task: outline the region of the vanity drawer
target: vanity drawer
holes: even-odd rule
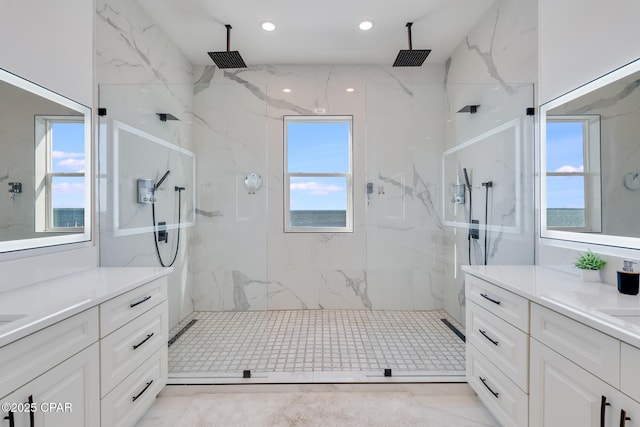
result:
[[[121,427],[134,425],[154,402],[157,395],[166,384],[167,372],[167,350],[163,348],[154,353],[144,364],[140,366],[106,396],[102,399],[101,414],[102,426]]]
[[[519,427],[526,426],[528,422],[528,395],[525,393],[500,371],[471,344],[467,344],[467,380],[469,384],[476,392],[481,400],[504,427]]]
[[[0,348],[0,366],[2,370],[0,377],[0,397],[4,396],[36,377],[62,362],[98,340],[98,308],[94,307],[57,323]]]
[[[616,388],[620,383],[620,341],[612,337],[567,317],[533,303],[531,309],[531,336]]]
[[[167,350],[168,333],[167,300],[160,304],[101,340],[101,396],[104,396],[154,353],[159,349]]]
[[[623,342],[621,345],[621,369],[620,390],[640,403],[640,349],[629,345]]]
[[[523,390],[528,390],[528,367],[529,339],[527,334],[472,302],[467,305],[467,340],[472,344],[509,378]]]
[[[467,296],[470,300],[523,331],[528,333],[529,329],[529,301],[522,297],[504,289],[469,274],[466,274],[466,280]]]
[[[167,299],[167,278],[163,277],[148,283],[105,302],[100,305],[100,336],[104,337],[161,302]]]

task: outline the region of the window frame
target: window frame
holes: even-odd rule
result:
[[[548,211],[547,200],[544,200],[545,214],[545,225],[547,229],[558,231],[589,232],[601,232],[601,204],[600,165],[600,123],[601,119],[600,115],[586,114],[582,115],[547,115],[546,122],[578,122],[582,124],[583,166],[582,172],[554,172],[546,170],[545,162],[545,198],[547,194],[547,177],[583,177],[584,211],[585,223],[583,227],[558,226],[552,226],[547,223],[546,216]],[[545,157],[542,161],[547,162]]]
[[[283,116],[283,154],[284,218],[284,233],[353,233],[353,116],[347,115],[328,115],[324,116],[310,115],[304,115]],[[349,127],[348,150],[348,171],[345,173],[307,172],[290,172],[288,166],[288,124],[292,122],[335,123],[348,123]],[[346,186],[346,221],[344,227],[295,227],[291,225],[290,204],[291,178],[313,178],[315,177],[320,178],[345,178]]]
[[[76,123],[86,126],[85,120],[83,116],[55,115],[35,115],[36,148],[35,152],[36,156],[35,162],[36,166],[36,187],[35,220],[36,231],[40,232],[63,233],[77,233],[85,231],[86,223],[86,212],[84,213],[85,223],[82,227],[55,227],[53,209],[53,180],[57,177],[67,178],[72,177],[83,178],[84,185],[87,185],[86,172],[53,172],[53,150],[52,127],[53,123]],[[86,210],[86,199],[82,209]],[[87,198],[86,188],[84,194]],[[85,144],[83,141],[83,149]]]

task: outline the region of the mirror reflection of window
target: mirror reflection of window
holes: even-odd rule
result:
[[[81,117],[67,116],[38,116],[36,120],[36,128],[37,142],[36,157],[38,185],[36,209],[36,231],[59,232],[75,232],[82,231],[84,227],[85,185],[84,122]]]
[[[547,228],[572,231],[601,232],[600,161],[600,117],[595,115],[578,115],[576,116],[547,116],[546,129],[546,203]]]

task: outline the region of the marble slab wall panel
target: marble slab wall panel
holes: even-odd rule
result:
[[[254,91],[264,93],[264,86],[254,86],[232,81],[208,85],[201,82],[196,86],[195,107],[197,111],[196,126],[198,185],[197,223],[192,242],[192,263],[195,310],[267,310],[267,200],[266,117],[265,103],[254,95]],[[251,193],[245,186],[244,178],[251,173],[259,174],[263,182],[262,187]]]
[[[534,226],[533,119],[525,117],[525,109],[536,105],[532,86],[537,80],[537,1],[517,0],[503,0],[497,2],[459,46],[445,65],[445,89],[447,93],[443,107],[446,113],[444,152],[517,117],[523,117],[525,129],[519,158],[521,179],[520,188],[515,191],[521,191],[520,211],[523,215],[518,231],[510,233],[502,232],[500,228],[491,232],[488,262],[492,264],[532,264],[534,260]],[[444,258],[444,308],[460,322],[464,323],[464,276],[459,266],[468,263],[468,249],[467,230],[459,227],[448,227],[439,244],[441,251],[455,254]],[[507,161],[500,151],[495,150],[475,159],[483,170],[494,172],[489,166],[504,163],[504,167],[515,168],[513,162]],[[492,217],[497,221],[508,220],[513,205],[497,198]],[[480,240],[472,243],[478,258],[471,257],[474,264],[483,262],[484,241]],[[457,113],[465,105],[479,105],[477,114]],[[448,186],[455,181],[456,176],[444,177],[444,193],[452,191]],[[474,203],[482,198],[477,190],[473,195]],[[466,166],[459,164],[458,176],[463,179],[461,168]],[[463,209],[458,211],[458,215],[462,215]]]
[[[416,81],[435,83],[441,75],[437,69],[397,71],[384,67],[279,66],[275,67],[252,67],[245,70],[223,71],[210,67],[199,68],[196,83],[196,105],[198,113],[198,222],[191,252],[196,306],[213,310],[297,309],[310,308],[441,308],[441,278],[429,270],[437,252],[431,249],[434,229],[441,233],[436,209],[441,135],[432,129],[441,129],[440,118],[423,117],[438,110],[440,103],[428,102],[428,93],[421,88],[414,95],[408,85]],[[354,233],[283,233],[283,116],[320,114],[353,115]],[[261,174],[266,185],[254,197],[255,202],[241,219],[236,208],[244,196],[235,192],[231,176],[241,176],[252,171]],[[381,97],[379,108],[396,114],[369,118],[367,97],[368,86],[382,84],[401,94],[398,103],[391,97]],[[368,209],[365,183],[375,180],[388,196],[380,195],[381,217]],[[376,156],[367,155],[377,144],[368,142],[378,137],[380,142]],[[394,120],[407,117],[408,123],[401,133],[402,123]],[[370,123],[380,119],[385,124],[377,128]]]
[[[100,262],[102,266],[147,265],[159,265],[150,233],[137,235],[114,237],[113,220],[112,181],[108,180],[113,166],[105,162],[111,158],[109,132],[110,120],[119,120],[179,146],[191,150],[192,139],[189,121],[193,114],[193,77],[191,64],[177,47],[143,10],[138,2],[122,0],[96,0],[95,5],[95,78],[99,88],[98,106],[107,108],[109,114],[99,122],[100,188]],[[175,271],[168,277],[169,287],[169,322],[171,327],[194,310],[194,306],[191,294],[189,259],[189,241],[191,232],[184,228],[180,238],[180,251],[174,267]],[[180,123],[159,122],[155,114],[161,112],[169,113],[180,118]],[[109,90],[102,87],[107,84],[122,85],[109,101],[105,97]],[[169,258],[174,233],[170,233],[170,243],[160,250],[165,260]],[[157,167],[175,170],[177,166],[165,164]],[[121,199],[125,203],[133,203],[129,197]],[[141,164],[145,164],[145,158],[137,159]],[[128,90],[124,86],[128,84],[135,86]]]
[[[157,182],[167,170],[171,172],[156,193],[156,222],[165,221],[168,226],[168,243],[159,243],[158,249],[165,265],[169,265],[175,256],[174,271],[169,277],[170,325],[176,324],[193,310],[188,266],[191,230],[195,217],[193,198],[195,188],[192,148],[192,113],[183,107],[192,95],[192,85],[173,85],[166,91],[164,85],[128,84],[124,85],[101,85],[100,90],[101,105],[107,109],[107,115],[99,119],[99,138],[100,252],[100,263],[104,266],[160,266],[154,243],[152,209],[151,204],[138,204],[137,199],[137,178],[145,178]],[[169,112],[181,120],[160,121],[157,112]],[[179,199],[174,186],[186,187]],[[178,203],[180,199],[180,234],[178,243]]]

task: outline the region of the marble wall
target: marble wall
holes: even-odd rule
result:
[[[439,159],[442,148],[442,100],[441,69],[429,66],[419,72],[372,66],[271,66],[228,71],[207,67],[200,70],[196,86],[195,106],[199,120],[196,129],[196,151],[198,155],[198,202],[196,231],[191,250],[194,296],[197,310],[232,310],[328,308],[396,309],[442,308],[442,280],[435,243],[442,232],[438,199]],[[284,233],[283,228],[283,115],[315,115],[320,108],[325,115],[353,115],[354,233]],[[261,175],[266,185],[255,194],[248,194],[241,182],[251,171]],[[376,191],[368,199],[365,193],[366,182],[372,182]]]
[[[489,193],[487,257],[487,264],[532,264],[534,260],[534,226],[535,222],[534,199],[534,118],[526,115],[526,108],[536,106],[533,85],[537,80],[537,2],[522,0],[503,0],[496,3],[456,50],[446,64],[445,87],[445,118],[443,192],[445,196],[443,217],[448,225],[439,250],[449,255],[444,258],[444,308],[460,321],[464,322],[464,274],[459,267],[469,263],[469,245],[467,226],[469,215],[469,200],[463,205],[454,205],[451,201],[453,185],[457,180],[464,182],[463,168],[467,168],[473,189],[473,219],[478,219],[482,227],[485,218],[486,194],[481,182],[494,181]],[[483,228],[478,239],[471,242],[471,264],[483,264],[485,256]],[[479,105],[476,114],[456,112],[466,105]]]
[[[194,197],[195,185],[192,167],[192,124],[194,120],[193,103],[193,77],[190,63],[168,37],[151,20],[138,3],[124,0],[97,0],[95,20],[96,41],[95,60],[99,107],[107,108],[107,114],[99,118],[98,129],[100,216],[100,266],[159,266],[151,228],[152,220],[151,205],[136,203],[136,178],[149,178],[156,181],[169,169],[171,173],[157,194],[158,221],[166,221],[169,225],[169,243],[160,243],[159,251],[166,266],[173,259],[178,241],[177,228],[177,192],[173,191],[175,186],[183,186],[181,210],[184,224],[180,231],[179,246],[173,273],[168,276],[169,308],[170,327],[193,311],[189,273],[189,245],[194,217]],[[162,122],[157,113],[169,113],[180,120]]]
[[[135,4],[117,0],[97,2],[97,57],[100,104],[110,110],[99,126],[108,135],[115,119],[195,152],[196,163],[195,192],[195,222],[171,282],[172,324],[190,310],[237,310],[347,308],[370,309],[427,309],[444,307],[462,321],[464,287],[459,268],[466,238],[459,228],[445,225],[444,203],[450,177],[443,178],[443,152],[514,119],[520,120],[523,144],[529,144],[524,107],[533,106],[531,86],[508,83],[535,80],[531,59],[535,57],[536,14],[531,12],[531,2],[511,0],[499,1],[445,65],[426,65],[418,69],[399,69],[386,66],[259,66],[241,70],[219,70],[212,66],[191,67],[173,45]],[[283,115],[353,115],[354,229],[352,233],[283,233]],[[108,265],[143,265],[155,262],[150,235],[115,236],[112,169],[107,165],[103,175],[101,263]],[[518,251],[531,263],[531,225],[525,219],[517,233],[504,233],[498,226],[491,239],[491,262],[519,262]],[[532,171],[515,166],[527,163],[527,156],[517,157],[513,146],[509,155],[490,150],[472,166],[475,179],[482,179],[480,170],[504,164],[504,182],[518,171],[524,176]],[[154,111],[154,102],[182,117],[175,130],[144,122]],[[253,195],[242,186],[245,175],[254,172],[262,176],[265,185]],[[492,218],[508,218],[516,199],[498,200]],[[461,102],[482,104],[485,113],[472,116],[455,114]],[[105,166],[113,156],[108,145],[100,154]],[[521,191],[531,191],[528,180],[520,179]],[[366,183],[373,183],[374,193],[367,198]]]

